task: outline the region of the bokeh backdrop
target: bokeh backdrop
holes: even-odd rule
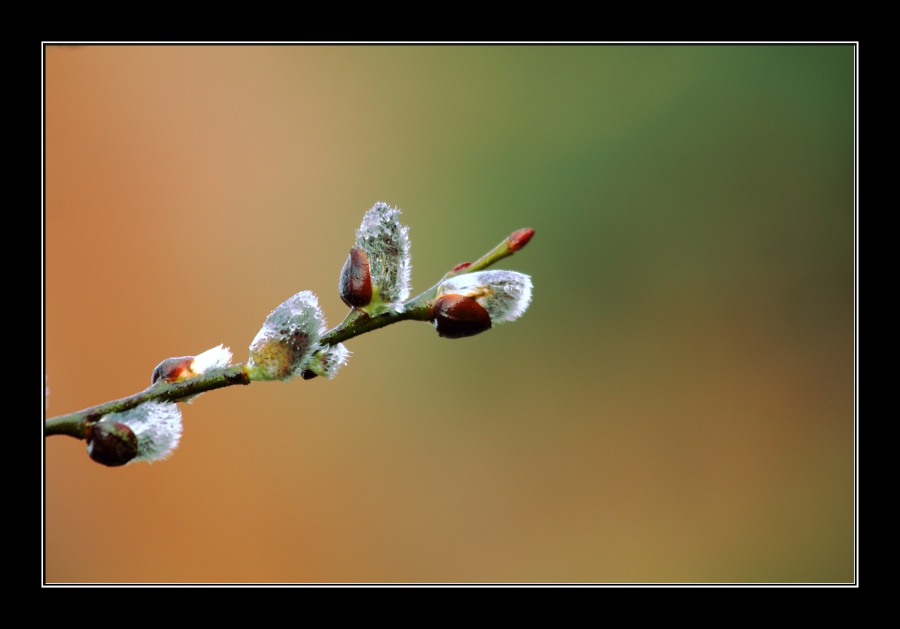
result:
[[[499,265],[533,275],[534,300],[524,318],[470,339],[444,340],[427,324],[406,322],[351,340],[351,361],[335,379],[254,384],[208,393],[183,408],[184,436],[174,456],[162,462],[106,469],[87,458],[84,443],[62,436],[45,440],[45,575],[48,582],[844,582],[854,580],[853,47],[579,46],[79,47],[45,49],[45,338],[47,417],[141,391],[159,361],[226,344],[240,361],[269,311],[300,289],[314,290],[332,326],[347,313],[337,294],[338,275],[364,211],[380,200],[399,207],[411,231],[414,295],[457,263],[477,258],[518,227],[537,230],[528,248]]]

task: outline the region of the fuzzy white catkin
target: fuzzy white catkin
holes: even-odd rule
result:
[[[409,298],[411,266],[409,248],[408,227],[400,224],[399,220],[400,210],[382,202],[378,202],[366,212],[360,227],[356,232],[356,247],[363,250],[368,258],[372,284],[381,301],[373,301],[370,310],[372,315],[388,310],[401,311],[403,302]]]
[[[318,305],[316,296],[310,291],[303,291],[293,296],[272,311],[250,345],[250,359],[248,363],[248,374],[251,380],[278,380],[287,381],[299,375],[317,349],[319,340],[326,330],[324,315]]]
[[[106,415],[99,421],[104,422],[110,421],[123,424],[129,427],[135,435],[138,443],[138,454],[131,462],[144,460],[150,462],[167,458],[174,450],[178,446],[182,432],[181,411],[175,403],[146,402],[128,411]]]
[[[332,379],[340,367],[347,363],[350,353],[341,342],[335,346],[329,346],[317,352],[310,362],[309,367],[313,372],[328,379]]]
[[[453,277],[442,283],[438,289],[438,295],[460,294],[475,299],[488,313],[494,325],[515,320],[523,314],[530,304],[532,295],[532,282],[530,276],[518,272],[502,270],[476,272]]]
[[[191,364],[191,371],[198,375],[203,374],[210,370],[227,367],[230,363],[232,358],[232,352],[221,344],[196,356]]]

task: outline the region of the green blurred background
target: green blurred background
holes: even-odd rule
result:
[[[364,211],[380,200],[400,207],[411,231],[414,295],[459,262],[477,258],[518,227],[537,231],[527,249],[499,265],[533,275],[535,299],[523,318],[473,338],[447,341],[423,323],[398,324],[348,342],[354,354],[336,379],[258,384],[212,392],[183,407],[185,427],[182,444],[169,461],[108,469],[88,460],[83,442],[60,436],[46,440],[46,580],[56,582],[840,582],[854,579],[853,246],[853,47],[108,47],[46,48],[46,377],[49,417],[141,391],[158,361],[226,344],[240,361],[267,314],[296,291],[314,290],[332,326],[347,312],[337,294],[338,275]]]

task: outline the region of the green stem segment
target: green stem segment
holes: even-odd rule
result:
[[[211,390],[239,384],[247,385],[249,382],[242,363],[221,369],[214,370],[195,378],[175,383],[168,383],[163,380],[158,381],[143,391],[133,395],[85,409],[77,412],[48,419],[45,423],[45,435],[64,434],[81,439],[85,438],[87,425],[98,421],[107,414],[127,411],[149,401],[162,402],[175,402]]]
[[[483,270],[505,258],[512,255],[515,251],[512,247],[508,238],[498,245],[491,251],[478,260],[467,267],[456,272],[452,272],[450,276],[466,274]]]
[[[73,413],[52,418],[45,421],[45,436],[56,435],[66,435],[80,439],[86,439],[88,426],[108,414],[127,411],[149,401],[160,402],[176,402],[209,391],[234,385],[250,385],[244,362],[221,369],[213,370],[203,375],[176,383],[168,383],[161,379],[145,390],[130,396],[108,402]],[[513,240],[507,239],[477,261],[463,269],[446,274],[439,282],[423,293],[406,303],[400,312],[387,312],[371,317],[359,310],[352,309],[342,323],[325,334],[320,340],[320,344],[333,346],[357,336],[403,320],[430,321],[431,309],[440,283],[451,277],[482,270],[511,255],[525,243],[519,245]]]

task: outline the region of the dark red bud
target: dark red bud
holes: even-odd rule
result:
[[[456,294],[442,296],[437,299],[432,309],[432,320],[438,333],[441,337],[453,339],[474,336],[491,328],[491,319],[486,310],[474,299]]]
[[[363,307],[369,304],[372,298],[372,285],[368,258],[365,252],[357,248],[351,248],[348,258],[341,272],[339,283],[339,293],[344,303],[351,307]]]
[[[91,459],[104,465],[112,467],[124,465],[133,459],[138,453],[138,441],[132,430],[124,424],[113,422],[97,422],[88,427],[87,445],[87,452]]]
[[[168,382],[175,382],[182,374],[185,370],[189,369],[195,357],[191,356],[181,357],[169,358],[161,362],[153,371],[151,379],[151,384],[156,383],[160,378]]]
[[[459,264],[455,266],[452,270],[454,272],[462,270],[471,266],[472,262],[465,262]]]
[[[309,380],[317,377],[317,374],[311,370],[307,369],[301,370],[300,377],[304,380]]]
[[[511,251],[517,251],[525,246],[531,239],[534,233],[534,229],[530,228],[523,228],[512,233],[507,240]]]

